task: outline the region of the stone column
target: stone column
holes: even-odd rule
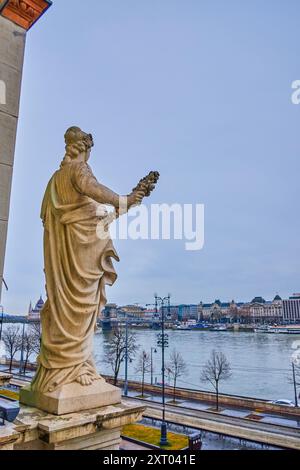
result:
[[[12,178],[14,161],[14,155],[19,109],[20,94],[26,34],[28,30],[35,23],[51,4],[49,0],[0,0],[0,302],[3,280],[4,263],[8,221]]]

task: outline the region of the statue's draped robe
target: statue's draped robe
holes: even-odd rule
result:
[[[100,239],[97,235],[97,227],[105,211],[105,206],[95,201],[95,195],[100,194],[102,187],[93,175],[89,166],[85,163],[70,163],[64,165],[52,177],[47,187],[43,202],[41,215],[44,225],[44,251],[47,300],[41,313],[42,333],[42,340],[38,371],[32,385],[33,390],[44,391],[52,391],[64,384],[71,383],[84,374],[88,374],[94,379],[100,378],[95,369],[92,357],[93,339],[97,316],[106,304],[105,284],[113,285],[117,276],[112,264],[111,257],[119,260],[110,238]]]

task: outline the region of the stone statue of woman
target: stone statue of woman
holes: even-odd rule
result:
[[[113,284],[117,277],[111,259],[119,260],[110,236],[100,238],[97,229],[100,221],[106,218],[105,204],[114,207],[118,216],[120,207],[120,196],[98,182],[88,164],[93,142],[92,136],[73,126],[65,133],[66,153],[60,168],[49,181],[42,204],[41,216],[44,226],[44,254],[47,300],[41,313],[42,337],[37,373],[30,387],[21,391],[20,401],[25,404],[34,406],[56,414],[60,414],[120,402],[120,391],[105,382],[96,370],[93,360],[93,338],[97,317],[106,304],[105,286]],[[158,178],[158,173],[153,172],[144,178],[127,198],[127,208],[140,204],[145,196],[149,195],[154,188]]]

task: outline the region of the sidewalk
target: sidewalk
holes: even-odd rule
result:
[[[300,419],[298,420],[294,417],[284,416],[276,414],[265,413],[249,409],[225,406],[221,404],[219,413],[228,416],[254,419],[261,422],[291,427],[296,428],[300,428]],[[174,405],[173,401],[168,396],[166,399],[166,404],[173,405],[178,407],[189,408],[204,411],[214,411],[214,406],[212,403],[201,401],[178,399]],[[161,395],[150,393],[145,394],[145,399],[158,403],[161,403]],[[140,398],[140,392],[129,390],[128,392],[128,396],[134,398]]]

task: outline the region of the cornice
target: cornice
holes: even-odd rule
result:
[[[4,17],[26,30],[30,29],[35,22],[40,18],[51,5],[53,3],[49,0],[5,0],[0,3],[0,14]]]

